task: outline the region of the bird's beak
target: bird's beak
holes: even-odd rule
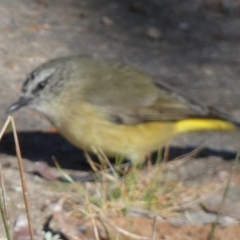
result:
[[[6,111],[6,113],[10,113],[15,111],[22,107],[27,105],[31,100],[31,98],[27,98],[21,97],[18,101],[12,104]]]

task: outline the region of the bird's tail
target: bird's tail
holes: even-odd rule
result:
[[[181,120],[180,120],[176,122],[175,126],[175,130],[177,134],[180,133],[194,131],[212,131],[210,130],[219,131],[225,131],[223,130],[229,131],[237,129],[238,127],[235,123],[227,121],[228,120],[201,118],[189,118]]]

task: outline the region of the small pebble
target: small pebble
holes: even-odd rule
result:
[[[14,190],[16,191],[14,192],[22,192],[22,187],[20,186],[15,186]]]
[[[222,181],[224,181],[228,178],[229,174],[227,171],[219,171],[217,174],[218,178]]]
[[[87,16],[87,14],[83,12],[80,12],[79,15],[80,20],[81,19],[85,19]]]
[[[101,21],[104,25],[108,26],[113,24],[113,20],[107,16],[103,16],[101,20]]]
[[[130,7],[130,10],[134,12],[142,13],[144,10],[144,5],[143,4],[139,2],[137,2],[133,3]]]
[[[235,12],[239,12],[240,10],[240,1],[238,0],[205,0],[204,4],[206,8],[209,8],[216,11],[222,11],[231,13]]]
[[[178,26],[180,30],[185,31],[189,30],[189,23],[187,22],[180,22]]]
[[[149,27],[146,33],[146,34],[150,39],[155,40],[160,40],[162,37],[162,32],[158,29],[154,27]]]

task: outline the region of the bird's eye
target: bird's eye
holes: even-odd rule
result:
[[[46,83],[44,80],[42,83],[41,81],[38,85],[38,88],[41,89],[43,89],[45,87]]]
[[[46,81],[41,81],[43,82],[38,83],[36,87],[35,86],[35,90],[34,88],[32,93],[35,94],[41,90],[44,89],[45,85],[46,87]]]

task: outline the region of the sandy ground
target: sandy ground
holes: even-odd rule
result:
[[[234,116],[240,121],[239,80],[240,44],[240,17],[238,11],[220,11],[206,8],[201,0],[188,1],[166,0],[130,1],[90,0],[86,1],[74,0],[54,0],[50,1],[40,0],[0,0],[0,71],[1,75],[0,102],[0,125],[3,125],[7,117],[5,110],[10,104],[18,98],[21,85],[27,74],[34,68],[47,60],[57,57],[76,54],[90,55],[96,58],[104,58],[117,60],[134,66],[179,89],[184,93],[201,101],[219,108]],[[86,166],[81,152],[73,147],[57,134],[46,131],[50,126],[44,118],[36,113],[24,109],[14,114],[20,140],[20,144],[28,173],[27,176],[33,212],[34,223],[40,230],[43,220],[40,210],[41,206],[54,196],[60,195],[63,190],[55,191],[55,183],[50,184],[45,180],[30,173],[34,168],[33,162],[40,160],[49,161],[52,166],[51,156],[55,155],[59,160],[62,167],[83,170]],[[211,150],[202,155],[203,162],[198,164],[207,167],[212,157],[217,159],[211,168],[214,169],[219,166],[221,171],[228,170],[231,163],[225,161],[233,159],[240,143],[239,133],[203,133],[180,136],[174,141],[175,151],[172,158],[200,144]],[[8,195],[10,202],[12,219],[15,219],[18,214],[23,211],[23,207],[19,200],[21,196],[13,142],[11,135],[7,133],[0,146],[0,155],[4,170]],[[162,37],[155,39],[146,33],[154,26]],[[203,170],[197,176],[207,172]]]

